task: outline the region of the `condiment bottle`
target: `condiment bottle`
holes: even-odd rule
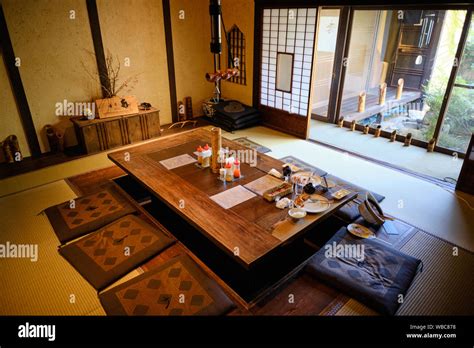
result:
[[[226,176],[225,178],[227,182],[231,182],[233,179],[232,166],[230,162],[228,162],[225,167],[226,171]]]
[[[226,175],[226,169],[224,168],[220,168],[219,173],[219,179],[223,181],[225,181]]]
[[[198,155],[197,153],[197,160],[199,165],[202,165],[203,157],[203,148],[200,146],[198,146],[197,151]]]
[[[234,164],[234,170],[233,174],[234,178],[240,178],[241,174],[240,167],[240,163],[238,159],[236,157]]]
[[[211,152],[210,148],[209,147],[207,143],[203,148],[204,152],[203,150],[202,157],[203,155],[202,162],[202,167],[205,168],[210,166]]]

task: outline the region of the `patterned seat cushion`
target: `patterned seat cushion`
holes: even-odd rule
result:
[[[105,190],[69,201],[47,208],[45,212],[60,242],[64,243],[95,230],[121,217],[136,212],[133,207],[122,195],[112,188],[109,188]]]
[[[351,236],[343,226],[326,245],[317,252],[307,266],[306,271],[313,276],[317,277],[344,292],[349,296],[384,314],[394,315],[400,304],[399,300],[403,300],[416,274],[421,261],[392,248],[376,239],[362,239]]]
[[[234,304],[213,280],[208,277],[189,257],[183,255],[173,259],[160,266],[130,280],[100,294],[99,298],[105,310],[108,315],[147,315],[164,316],[187,315],[222,315],[234,308]]]
[[[78,271],[88,281],[97,289],[102,289],[132,270],[173,243],[173,240],[135,215],[128,215],[80,239],[67,244],[59,249],[60,254],[68,260]]]

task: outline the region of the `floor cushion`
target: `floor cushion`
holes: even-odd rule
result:
[[[261,115],[258,110],[249,106],[242,104],[242,110],[237,112],[229,112],[225,109],[231,103],[237,102],[233,100],[227,100],[219,103],[213,106],[215,110],[215,114],[213,116],[211,121],[216,124],[228,131],[232,131],[244,128],[260,123],[261,119]]]
[[[337,288],[351,297],[361,302],[383,314],[394,315],[400,304],[399,299],[404,298],[416,274],[421,261],[403,253],[376,239],[363,239],[350,235],[346,228],[342,227],[314,256],[306,267],[308,273]],[[339,254],[342,250],[346,250],[345,254]]]
[[[113,188],[107,188],[107,189],[85,196],[74,199],[73,204],[69,201],[47,208],[45,212],[60,242],[64,243],[102,227],[107,224],[121,217],[135,212],[134,207],[118,192]]]
[[[102,289],[109,285],[137,267],[145,261],[157,254],[173,243],[173,239],[135,215],[127,215],[103,227],[99,230],[63,246],[59,250],[60,254],[70,262],[87,281],[96,289]]]
[[[164,316],[187,315],[222,315],[234,308],[234,304],[220,288],[215,281],[210,278],[202,271],[198,265],[187,256],[183,255],[172,259],[160,266],[100,294],[99,298],[105,310],[108,315],[149,315]]]

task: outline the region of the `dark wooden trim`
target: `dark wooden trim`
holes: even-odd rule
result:
[[[474,89],[474,85],[468,85],[464,84],[454,83],[454,87],[469,89]]]
[[[308,120],[308,116],[302,116],[297,114],[285,113],[282,110],[267,106],[263,105],[259,105],[259,110],[262,111],[262,116],[263,124],[268,127],[273,129],[278,130],[284,133],[293,135],[299,138],[306,139],[307,128]]]
[[[26,139],[28,143],[29,149],[32,157],[38,157],[41,155],[41,151],[33,120],[19,70],[19,69],[15,64],[15,56],[12,44],[3,10],[2,4],[0,2],[0,49],[2,52],[4,62],[14,95],[24,131]],[[4,114],[2,117],[6,117]]]
[[[177,103],[176,80],[175,74],[174,55],[172,35],[171,13],[170,6],[170,0],[162,0],[163,11],[164,25],[165,37],[166,49],[167,61],[168,75],[170,95],[170,105],[172,118],[172,122],[178,122]]]
[[[340,66],[339,64],[340,73],[339,71],[340,76],[337,94],[335,99],[333,103],[334,116],[333,117],[333,122],[337,122],[340,114],[344,85],[346,72],[347,68],[345,62],[347,62],[349,51],[351,37],[352,31],[352,26],[354,14],[353,8],[348,8],[349,13],[347,14],[348,16],[346,23],[347,23],[345,34],[345,41],[343,50],[343,54],[340,60]]]
[[[102,93],[103,98],[107,98],[108,94],[107,90],[111,91],[110,90],[110,82],[107,76],[108,76],[105,55],[102,38],[100,26],[100,22],[99,18],[97,5],[96,0],[86,0],[88,14],[94,49],[98,70]]]
[[[336,123],[337,108],[337,105],[341,103],[340,94],[342,73],[343,63],[343,55],[345,51],[346,44],[348,44],[347,38],[349,29],[349,25],[350,9],[347,7],[342,7],[339,18],[338,32],[336,42],[336,48],[334,56],[333,74],[331,84],[329,98],[327,118],[326,118],[327,122]]]
[[[466,43],[470,26],[471,25],[472,11],[467,11],[461,35],[459,41],[455,57],[457,64],[453,64],[450,76],[447,84],[447,88],[444,97],[441,107],[433,137],[436,138],[436,143],[438,143],[440,131],[445,117],[454,85]]]
[[[261,60],[262,50],[261,51],[262,36],[263,7],[255,0],[254,11],[254,43],[253,52],[254,56],[253,73],[253,82],[252,105],[253,107],[258,109],[260,97],[259,98],[261,88],[260,79]]]

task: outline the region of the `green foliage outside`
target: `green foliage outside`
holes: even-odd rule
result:
[[[474,89],[454,87],[451,96],[438,141],[437,145],[465,153],[470,140],[471,135],[474,131]],[[450,71],[449,73],[437,74],[437,78],[432,78],[424,88],[425,102],[430,106],[430,111],[426,114],[424,123],[429,125],[422,132],[424,139],[428,140],[432,138],[445,93]],[[457,84],[474,85],[474,26],[471,24],[461,64],[459,68],[456,80]],[[454,29],[457,24],[455,20],[447,24],[451,26],[448,30]],[[453,40],[452,45],[457,44],[454,39],[455,35],[452,35]]]

